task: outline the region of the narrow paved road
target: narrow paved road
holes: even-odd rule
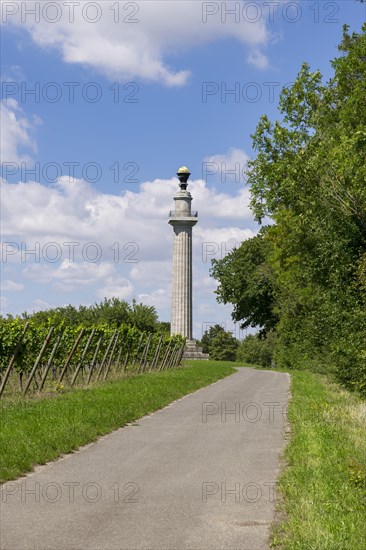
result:
[[[289,379],[288,374],[242,368],[231,376],[189,395],[161,410],[113,433],[71,455],[39,468],[33,473],[15,482],[4,485],[1,492],[1,525],[0,546],[2,550],[138,550],[174,550],[221,549],[252,550],[268,548],[269,527],[274,515],[274,485],[278,474],[279,457],[284,445],[284,411],[288,401]]]

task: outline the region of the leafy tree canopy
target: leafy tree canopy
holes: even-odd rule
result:
[[[251,187],[251,206],[256,219],[261,223],[269,215],[273,224],[262,229],[257,237],[246,242],[221,261],[213,262],[212,274],[219,281],[218,300],[234,306],[234,319],[243,321],[243,326],[257,325],[267,331],[274,328],[278,334],[275,356],[278,364],[287,367],[307,368],[321,364],[330,370],[335,368],[340,379],[362,392],[366,391],[366,97],[366,23],[360,33],[351,33],[344,27],[339,56],[332,62],[334,76],[325,84],[319,71],[312,72],[308,64],[304,63],[293,86],[282,90],[279,107],[280,119],[273,122],[263,114],[252,138],[256,157],[248,163],[248,182]]]
[[[212,260],[211,274],[219,283],[217,292],[219,302],[234,304],[232,317],[236,321],[242,321],[241,328],[260,326],[264,332],[274,327],[277,321],[277,317],[274,311],[273,289],[271,280],[272,274],[272,269],[268,260],[270,243],[266,237],[266,231],[262,230],[257,236],[242,243],[240,247],[229,254],[221,260]]]
[[[236,361],[236,352],[240,342],[228,331],[226,331],[221,325],[217,324],[210,327],[204,334],[200,343],[201,346],[204,353],[209,353],[212,360],[221,360]]]
[[[225,329],[220,325],[219,324],[215,324],[215,325],[209,327],[209,329],[205,331],[205,332],[201,340],[200,345],[201,346],[204,353],[209,353],[209,349],[212,339],[219,334],[224,333]]]

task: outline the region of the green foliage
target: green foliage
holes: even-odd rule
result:
[[[217,335],[225,332],[225,330],[221,325],[217,324],[212,326],[207,330],[206,330],[201,340],[200,345],[202,348],[203,353],[209,353],[209,350],[212,339],[217,336]]]
[[[229,332],[225,331],[224,328],[217,324],[218,325],[211,326],[208,331],[205,332],[201,341],[201,345],[204,353],[210,353],[210,360],[221,361],[236,361],[236,353],[239,343],[237,339]]]
[[[30,372],[35,362],[50,328],[55,327],[39,366],[39,374],[47,363],[53,347],[62,334],[60,343],[52,359],[52,371],[54,379],[61,371],[72,349],[81,330],[84,329],[84,333],[69,363],[70,372],[75,370],[81,359],[92,331],[94,331],[91,342],[84,355],[84,364],[91,365],[97,349],[97,342],[101,340],[98,353],[95,358],[95,364],[100,364],[108,348],[109,343],[116,330],[118,334],[117,348],[121,351],[120,357],[126,357],[133,362],[139,358],[148,341],[148,334],[151,334],[150,344],[145,358],[146,362],[152,361],[160,336],[164,336],[161,343],[161,355],[163,355],[172,341],[174,341],[169,354],[183,342],[181,337],[170,338],[169,323],[159,323],[155,307],[138,304],[134,299],[131,305],[117,298],[111,298],[88,307],[84,306],[75,307],[70,305],[38,312],[31,315],[26,312],[20,317],[8,316],[6,319],[0,316],[0,380],[21,337],[25,324],[29,325],[19,349],[14,368],[19,374],[20,385],[22,385],[23,375]]]
[[[170,335],[171,327],[171,326],[170,322],[163,322],[159,321],[157,324],[157,325],[156,329],[159,334],[163,334]]]
[[[248,165],[248,182],[251,186],[253,212],[259,222],[269,216],[273,223],[222,260],[213,263],[212,275],[219,281],[218,295],[221,302],[234,304],[234,320],[241,320],[244,326],[257,325],[267,331],[273,327],[278,335],[275,354],[276,365],[287,368],[320,368],[335,371],[340,379],[353,389],[366,394],[366,106],[366,24],[360,34],[351,34],[345,26],[339,57],[332,62],[334,77],[325,84],[319,71],[312,72],[305,62],[294,84],[282,91],[279,108],[282,119],[272,122],[263,115],[252,138],[257,155]]]
[[[155,307],[137,303],[134,299],[131,305],[127,301],[114,297],[110,299],[105,298],[102,302],[94,304],[90,306],[80,306],[77,308],[71,305],[51,309],[30,314],[26,312],[21,315],[23,319],[32,319],[38,323],[44,324],[48,322],[52,324],[58,325],[63,322],[68,326],[80,326],[89,327],[101,324],[105,324],[111,327],[117,328],[122,325],[127,325],[134,326],[143,331],[154,332],[158,330],[158,318]]]
[[[0,319],[0,382],[14,352],[19,349],[12,369],[18,374],[20,389],[24,389],[24,383],[36,362],[51,326],[54,330],[50,337],[37,367],[36,376],[33,381],[36,390],[45,372],[53,380],[55,392],[61,389],[56,383],[67,364],[67,373],[63,379],[68,384],[81,365],[86,376],[90,371],[91,381],[95,381],[98,377],[99,368],[105,370],[107,364],[112,362],[121,373],[126,369],[134,373],[144,370],[147,364],[149,369],[168,368],[176,364],[179,358],[179,351],[185,339],[178,335],[162,334],[142,331],[136,326],[121,325],[117,328],[108,324],[97,324],[93,327],[69,326],[63,321],[57,326],[52,318],[43,318],[44,324],[32,317],[28,322],[28,327],[22,340],[21,339],[26,323],[25,319]],[[48,362],[51,370],[45,369]],[[8,394],[15,388],[10,387]],[[95,369],[90,370],[92,364]]]
[[[147,306],[143,304],[137,304],[134,299],[132,305],[129,315],[128,319],[129,323],[136,327],[140,330],[148,332],[152,332],[156,330],[158,325],[158,317],[154,306]]]
[[[237,361],[253,364],[260,365],[267,368],[273,366],[275,348],[277,335],[273,332],[268,332],[265,337],[257,335],[248,335],[240,344],[237,350]]]
[[[217,291],[219,302],[233,304],[233,320],[242,322],[241,328],[261,326],[264,332],[273,328],[278,320],[273,308],[272,269],[268,261],[269,247],[270,243],[266,237],[267,232],[264,227],[257,236],[242,243],[240,247],[229,254],[221,260],[212,260],[211,275],[220,282]]]

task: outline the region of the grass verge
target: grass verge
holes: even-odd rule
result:
[[[0,401],[1,426],[0,431],[0,483],[16,478],[32,469],[36,464],[44,464],[87,443],[94,441],[100,436],[110,432],[132,421],[161,408],[183,396],[233,373],[233,363],[206,361],[187,362],[186,368],[141,375],[103,383],[92,387],[70,391],[47,398],[4,400]]]
[[[294,549],[319,550],[360,550],[366,548],[366,531],[365,527],[366,505],[366,403],[353,394],[321,375],[309,372],[291,371],[292,399],[289,409],[289,420],[291,424],[292,435],[284,455],[286,465],[279,482],[279,489],[281,496],[278,506],[280,521],[274,527],[272,534],[272,546],[290,550]]]

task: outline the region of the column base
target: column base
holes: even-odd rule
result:
[[[193,359],[208,360],[209,358],[209,354],[203,353],[201,348],[198,346],[196,341],[194,340],[188,340],[186,344],[186,347],[183,355],[183,359]]]

